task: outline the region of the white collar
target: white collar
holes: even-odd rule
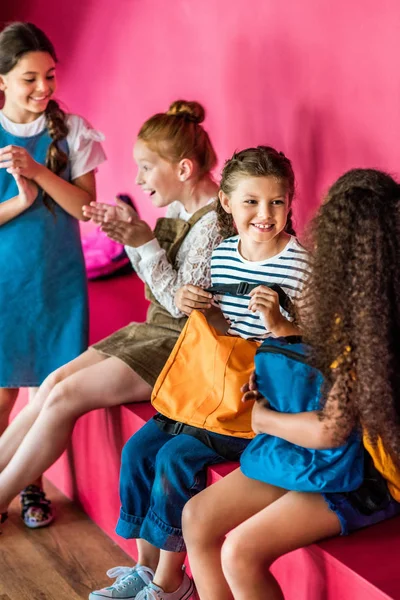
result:
[[[44,113],[39,117],[33,121],[28,123],[16,123],[7,118],[1,110],[0,113],[0,124],[7,132],[20,137],[31,137],[40,133],[46,128],[46,117]]]

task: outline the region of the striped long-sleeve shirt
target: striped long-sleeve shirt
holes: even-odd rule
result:
[[[299,298],[310,271],[309,262],[309,254],[300,244],[295,237],[291,238],[283,251],[267,260],[259,262],[245,260],[240,254],[238,248],[239,236],[234,236],[225,240],[213,251],[211,263],[211,276],[212,284],[235,284],[243,281],[267,286],[273,283],[278,284],[294,302]],[[248,308],[250,296],[215,295],[215,300],[230,324],[228,334],[235,335],[248,339],[262,340],[272,335],[265,327],[261,314],[251,312]],[[289,315],[281,308],[282,314],[288,319]]]

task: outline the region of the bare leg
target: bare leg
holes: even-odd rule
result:
[[[183,575],[182,567],[186,557],[186,552],[172,552],[161,550],[160,553],[160,557],[156,572],[155,571],[154,583],[163,589],[167,593],[171,593],[176,591],[182,583]]]
[[[46,497],[42,497],[38,490],[43,490],[43,486],[42,475],[34,481],[30,482],[30,484],[22,490],[20,497],[21,507],[22,511],[21,515],[25,524],[26,525],[31,528],[41,527],[49,524],[53,520],[53,515],[50,506],[48,505]],[[33,387],[29,389],[29,403],[32,403],[35,399],[39,388]]]
[[[137,539],[138,559],[138,563],[143,566],[149,567],[151,569],[155,572],[157,568],[159,560],[160,554],[160,550],[145,540],[141,539]]]
[[[222,571],[221,550],[227,533],[254,514],[284,495],[286,491],[247,478],[238,469],[191,499],[186,505],[183,512],[183,532],[188,551],[191,568],[199,595],[202,600],[233,600],[233,596]]]
[[[222,549],[222,565],[224,574],[230,586],[235,600],[285,600],[282,591],[278,583],[269,570],[269,566],[279,557],[289,552],[317,541],[340,533],[340,524],[336,515],[330,509],[320,494],[290,492],[237,527],[227,538]]]
[[[10,414],[17,398],[19,390],[18,388],[0,388],[0,436],[6,429],[8,425],[9,421]]]
[[[321,538],[338,533],[340,529],[338,519],[327,507],[320,496],[309,494],[297,494],[247,478],[238,469],[191,500],[184,509],[183,518],[184,537],[188,548],[191,567],[201,600],[257,600],[281,600],[283,597],[278,584],[268,570],[269,564],[278,556],[290,550],[285,548],[291,544],[293,549]],[[317,512],[315,523],[319,522],[319,529],[311,527],[308,522],[288,512],[284,514],[284,506],[279,504],[293,495],[309,499],[313,506],[309,513]],[[251,530],[251,537],[244,538],[240,527],[255,515],[271,509],[275,511],[271,515],[271,525],[280,518],[279,523],[286,528],[281,531],[277,529],[270,530],[270,521],[258,523],[257,540],[256,533]],[[254,582],[258,582],[257,575],[262,571],[263,575],[261,595],[250,594],[251,586]],[[247,582],[244,587],[247,595],[242,595],[240,587],[243,581]],[[225,542],[225,535],[235,527],[239,528],[230,534]],[[281,547],[274,547],[274,542],[282,542]],[[306,540],[303,534],[302,527],[309,536]],[[250,578],[246,573],[247,567],[252,574]],[[290,538],[289,532],[295,531],[294,536]],[[272,545],[269,551],[266,547],[268,543]],[[296,521],[296,527],[292,524]]]
[[[29,388],[29,401],[31,404],[34,400],[38,392],[39,388],[35,387],[31,388]],[[42,489],[43,488],[42,475],[41,476],[31,483],[30,485],[34,485]]]
[[[114,406],[130,402],[150,399],[151,387],[121,360],[115,357],[110,357],[98,363],[79,370],[55,385],[45,402],[36,420],[26,435],[12,459],[0,474],[0,512],[5,511],[10,502],[20,490],[50,467],[65,449],[76,420],[80,416],[94,409]]]
[[[2,471],[11,459],[21,443],[23,439],[37,418],[44,403],[56,384],[62,381],[68,376],[81,370],[91,365],[101,362],[107,358],[106,356],[93,349],[89,349],[77,358],[50,374],[35,393],[31,392],[29,402],[19,413],[13,420],[0,438],[0,471]]]

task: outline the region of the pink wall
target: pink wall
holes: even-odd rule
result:
[[[154,112],[163,110],[176,98],[199,99],[208,109],[207,126],[222,162],[234,149],[260,143],[275,145],[293,160],[298,180],[297,222],[302,225],[316,206],[323,190],[346,169],[357,166],[376,166],[396,173],[400,159],[399,56],[400,2],[393,0],[352,2],[348,0],[287,0],[281,3],[274,0],[144,0],[71,0],[64,2],[14,0],[15,8],[0,9],[0,17],[30,20],[43,27],[55,43],[60,57],[59,94],[71,111],[83,114],[107,135],[106,148],[109,160],[98,174],[99,198],[110,199],[119,191],[133,191],[145,216],[153,223],[156,212],[133,185],[134,169],[131,158],[132,142],[141,123]]]

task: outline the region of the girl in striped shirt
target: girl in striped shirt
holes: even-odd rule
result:
[[[287,304],[283,308],[279,303],[279,296],[274,286],[278,286],[295,304],[299,298],[309,271],[309,258],[307,252],[296,239],[292,223],[292,205],[294,194],[294,175],[291,164],[284,154],[265,145],[235,153],[226,163],[222,174],[217,211],[221,233],[225,239],[212,253],[211,277],[214,294],[213,307],[210,301],[210,294],[198,287],[190,285],[185,286],[185,300],[181,301],[177,294],[176,301],[182,311],[189,315],[193,309],[207,310],[208,320],[229,335],[236,335],[247,339],[262,340],[271,335],[277,337],[299,333]],[[238,287],[241,281],[250,285]]]
[[[211,293],[196,286],[188,285],[174,296],[178,309],[188,315],[195,309],[203,310],[212,325],[225,333],[259,341],[270,335],[278,336],[296,334],[298,330],[288,305],[280,309],[283,296],[289,302],[298,298],[308,273],[307,253],[295,239],[291,219],[291,211],[294,192],[294,175],[290,161],[281,153],[269,147],[260,146],[236,153],[226,163],[223,171],[217,210],[221,234],[227,238],[212,254],[212,282],[215,294],[215,303],[211,306]],[[168,418],[160,412],[131,437],[123,449],[120,482],[121,510],[116,533],[127,539],[137,539],[138,563],[134,568],[118,567],[107,572],[117,580],[109,587],[94,591],[89,595],[89,600],[100,600],[105,598],[137,600],[189,600],[193,591],[193,582],[182,569],[186,554],[182,531],[182,514],[185,503],[206,486],[208,466],[239,458],[253,435],[249,420],[247,430],[236,436],[217,433],[211,428],[197,428],[194,421],[182,423]],[[202,352],[201,338],[193,354]],[[191,404],[190,393],[184,402]],[[194,414],[197,407],[192,399]]]

